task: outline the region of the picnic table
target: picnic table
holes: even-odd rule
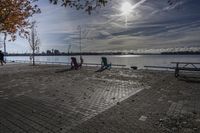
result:
[[[178,77],[179,76],[179,72],[180,70],[191,71],[200,71],[200,67],[197,65],[200,65],[200,62],[171,62],[172,64],[176,64],[175,69],[175,77]]]

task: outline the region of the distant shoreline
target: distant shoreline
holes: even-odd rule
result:
[[[176,53],[126,53],[128,54],[122,53],[74,53],[66,54],[68,53],[60,54],[35,54],[35,56],[81,56],[79,55],[88,56],[92,56],[107,55],[200,55],[200,52],[196,52],[188,53],[182,52],[178,53],[178,52]],[[6,54],[6,56],[28,56],[33,55],[29,53],[27,54]]]

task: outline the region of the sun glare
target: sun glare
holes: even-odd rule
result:
[[[128,15],[132,12],[133,8],[133,6],[128,2],[124,2],[121,7],[121,10],[122,14],[120,15],[125,16],[125,26],[127,29],[128,19]]]
[[[121,11],[123,15],[127,15],[131,13],[132,11],[132,5],[128,2],[126,2],[122,4]]]

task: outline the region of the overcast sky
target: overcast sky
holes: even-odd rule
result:
[[[79,51],[79,31],[77,27],[80,25],[82,30],[82,47],[83,51],[96,51],[119,50],[136,50],[140,51],[151,50],[168,50],[182,48],[186,49],[189,48],[200,48],[200,6],[200,0],[181,0],[176,4],[170,7],[167,3],[167,0],[113,0],[104,8],[99,9],[95,11],[90,15],[83,11],[78,11],[71,9],[49,4],[48,0],[39,0],[38,4],[42,11],[40,15],[35,15],[33,19],[37,21],[38,28],[38,32],[41,42],[41,51],[45,51],[48,49],[57,49],[66,52],[70,44],[72,46],[71,51],[75,52]],[[19,38],[14,42],[7,42],[7,52],[29,52],[30,50],[27,41]],[[121,12],[121,7],[126,1],[132,4],[132,11],[127,16],[127,24],[125,15]]]

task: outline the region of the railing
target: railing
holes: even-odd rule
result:
[[[199,68],[200,62],[171,62],[171,63],[176,65],[175,70],[175,77],[178,77],[179,76],[179,72],[180,70],[189,71],[200,71],[200,66]]]
[[[57,65],[69,65],[72,63],[64,62],[55,62],[41,61],[35,61],[36,64],[42,64]],[[7,60],[7,62],[18,63],[24,63],[31,64],[32,62],[33,61],[21,60]],[[84,63],[81,65],[86,66],[98,66],[96,67],[101,66],[101,64],[95,63]],[[112,67],[118,67],[125,68],[126,66],[127,65],[113,64],[112,63]]]
[[[161,66],[144,66],[144,68],[153,68],[166,69],[175,69],[175,67],[171,67]]]
[[[162,70],[166,71],[164,70],[169,71],[174,71],[175,67],[165,66],[145,66],[143,67],[147,69],[148,71],[148,69],[152,70],[150,69],[155,70]]]
[[[52,64],[50,65],[54,64],[57,65],[55,64],[64,65],[68,65],[71,63],[63,62],[55,62],[41,61],[35,61],[36,64]],[[30,63],[31,65],[32,61],[22,60],[7,60],[7,62],[16,63],[28,63],[29,64]]]

